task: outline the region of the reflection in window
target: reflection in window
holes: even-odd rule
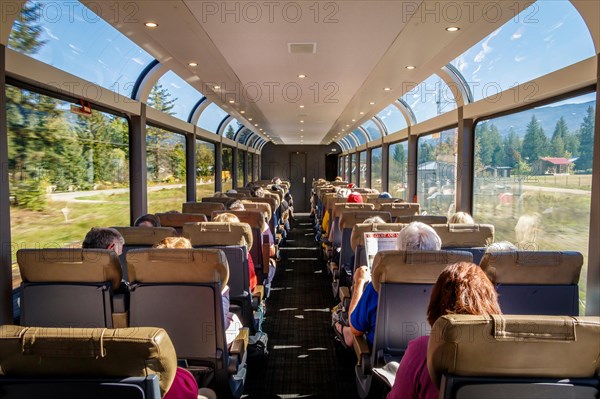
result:
[[[537,1],[457,58],[452,63],[464,76],[470,86],[476,100],[495,95],[510,88],[594,56],[596,52],[588,28],[574,6],[568,1]],[[535,87],[524,90],[523,96],[534,95]]]
[[[592,163],[594,144],[595,92],[552,104],[477,123],[475,131],[474,188],[474,217],[477,222],[495,224],[496,241],[509,240],[524,249],[539,250],[572,250],[581,252],[584,256],[584,266],[579,285],[580,291],[581,313],[585,306],[585,296],[591,200]]]
[[[380,130],[372,120],[367,120],[362,126],[367,132],[369,135],[371,140],[375,140],[381,138],[382,134]]]
[[[352,173],[353,167],[353,162],[354,154],[349,154],[348,157],[346,165],[346,172],[345,179],[350,183],[354,181]]]
[[[377,147],[372,150],[371,157],[371,188],[381,191],[383,190],[382,177],[382,147]]]
[[[245,145],[247,145],[246,142],[248,139],[253,133],[250,129],[246,128],[243,128],[238,134],[237,141]]]
[[[253,181],[259,180],[260,176],[259,171],[259,166],[260,161],[258,153],[253,155],[254,160],[253,179]]]
[[[443,80],[434,74],[405,94],[402,98],[410,107],[415,115],[417,122],[422,122],[457,108],[456,103],[452,91]]]
[[[109,24],[79,2],[27,1],[12,29],[8,44],[9,48],[32,57],[40,61],[122,95],[129,97],[136,81],[142,71],[154,58]],[[90,96],[96,91],[89,89]]]
[[[204,96],[198,91],[185,81],[173,72],[169,71],[159,79],[157,83],[151,92],[148,104],[154,108],[178,117],[180,119],[187,121],[193,106]]]
[[[405,140],[401,142],[389,145],[389,167],[388,174],[389,178],[388,189],[393,198],[401,198],[408,201],[407,171],[408,161],[408,141]]]
[[[243,187],[244,185],[244,164],[246,156],[246,153],[241,150],[238,150],[237,163],[237,187]]]
[[[360,177],[359,186],[364,188],[367,187],[367,175],[366,177],[367,169],[367,155],[366,151],[363,151],[359,153],[359,159]]]
[[[417,185],[418,200],[421,205],[421,210],[433,215],[451,215],[455,209],[455,198],[457,153],[456,149],[457,141],[457,129],[450,129],[437,133],[419,137],[418,142]]]
[[[223,120],[228,114],[224,111],[217,105],[214,103],[212,103],[206,107],[199,117],[198,126],[208,131],[216,134],[220,124]]]
[[[343,156],[339,158],[338,172],[337,176],[344,178],[345,170],[345,156]]]
[[[367,142],[367,138],[363,132],[358,129],[356,129],[348,136],[353,137],[357,140],[354,140],[359,144],[357,145],[362,145],[366,143]]]
[[[179,210],[186,199],[186,153],[185,136],[152,126],[147,126],[146,144],[148,195],[148,213],[166,212],[170,210]]]
[[[129,127],[126,119],[94,110],[89,117],[70,113],[70,103],[8,85],[6,91],[9,163],[8,168],[10,199],[11,231],[13,243],[13,260],[16,250],[21,248],[48,247],[61,247],[80,243],[90,228],[96,226],[129,225]],[[89,200],[95,201],[93,207],[90,206]]]
[[[223,146],[222,151],[222,191],[225,192],[228,190],[233,188],[232,171],[232,148]]]
[[[223,132],[224,137],[228,138],[233,140],[236,135],[240,129],[244,126],[235,119],[233,119],[228,123]]]
[[[211,196],[214,192],[215,182],[215,144],[196,139],[196,185],[197,199],[199,200],[203,197]]]
[[[406,128],[407,126],[405,118],[395,105],[391,104],[377,115],[383,122],[386,126],[389,135]]]

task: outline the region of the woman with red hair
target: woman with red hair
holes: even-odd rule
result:
[[[428,309],[428,322],[432,326],[439,317],[448,314],[488,315],[501,313],[496,291],[494,286],[479,266],[469,262],[459,262],[445,268],[439,276],[433,289]],[[388,394],[387,399],[438,399],[440,390],[432,383],[427,367],[427,347],[429,337],[426,336],[411,340],[399,366],[392,391]]]

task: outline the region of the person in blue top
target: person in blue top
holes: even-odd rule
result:
[[[376,318],[378,299],[378,295],[370,281],[371,279],[369,272],[366,266],[362,266],[355,271],[354,277],[353,294],[349,308],[350,322],[350,330],[353,335],[358,336],[365,334],[369,345],[373,344],[376,322]],[[441,240],[433,228],[421,222],[413,222],[400,231],[397,243],[397,249],[402,251],[409,250],[415,251],[422,250],[441,250]],[[345,339],[348,334],[344,334]]]

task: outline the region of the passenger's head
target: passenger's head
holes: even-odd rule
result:
[[[513,243],[506,241],[502,241],[491,244],[487,247],[483,256],[480,261],[480,268],[485,271],[490,279],[494,282],[496,279],[496,271],[494,266],[493,268],[494,259],[492,254],[497,253],[510,253],[515,252],[519,249]]]
[[[265,192],[263,188],[258,186],[252,188],[251,195],[252,197],[263,198],[265,197]]]
[[[349,183],[347,186],[347,188],[352,189],[356,187],[357,186],[353,183]]]
[[[347,198],[347,203],[363,203],[362,197],[361,194],[353,192],[354,193],[349,194]]]
[[[488,315],[501,313],[497,293],[494,286],[480,267],[470,262],[460,262],[446,267],[439,276],[433,288],[427,313],[429,325],[433,325],[438,318],[447,314],[457,314]]]
[[[378,198],[392,198],[391,194],[387,192],[383,192],[379,194]]]
[[[135,220],[134,225],[136,227],[159,227],[161,226],[160,221],[158,217],[152,214],[146,214],[139,217]]]
[[[398,250],[419,250],[423,251],[432,250],[440,250],[442,243],[440,238],[433,228],[426,224],[419,222],[412,222],[401,230],[398,237],[397,246]]]
[[[168,248],[172,249],[185,248],[192,248],[190,240],[184,237],[167,237],[154,245],[154,248]]]
[[[97,249],[107,249],[112,250],[118,254],[116,255],[121,255],[122,253],[124,243],[124,239],[120,233],[116,229],[110,228],[92,228],[86,235],[82,244],[82,248]]]
[[[225,194],[227,195],[228,194],[236,194],[238,193],[237,190],[233,189],[229,189],[231,190],[227,190]]]
[[[381,217],[377,216],[372,216],[374,217],[370,217],[364,220],[363,223],[376,224],[382,224],[386,223]]]
[[[225,204],[225,208],[228,210],[245,210],[245,208],[243,204],[240,200],[232,199],[233,200],[229,201]]]
[[[272,180],[273,185],[274,184],[277,184],[278,185],[282,183],[282,180],[278,177],[274,177]]]
[[[337,198],[347,198],[351,192],[350,189],[344,188],[337,188],[334,195]]]
[[[450,218],[448,222],[448,223],[455,224],[474,224],[474,221],[472,217],[468,213],[464,212],[455,212]]]
[[[336,182],[340,182],[343,181],[342,178],[343,177],[337,176],[334,181]]]
[[[215,198],[227,198],[227,195],[225,193],[219,192],[215,192],[213,196]]]
[[[227,223],[236,223],[240,222],[239,218],[235,215],[230,213],[221,213],[212,218],[213,223],[214,222]]]

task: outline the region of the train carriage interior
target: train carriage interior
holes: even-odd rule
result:
[[[600,398],[600,120],[598,82],[600,75],[600,0],[359,0],[345,1],[157,0],[1,0],[0,18],[0,398],[337,398]]]

